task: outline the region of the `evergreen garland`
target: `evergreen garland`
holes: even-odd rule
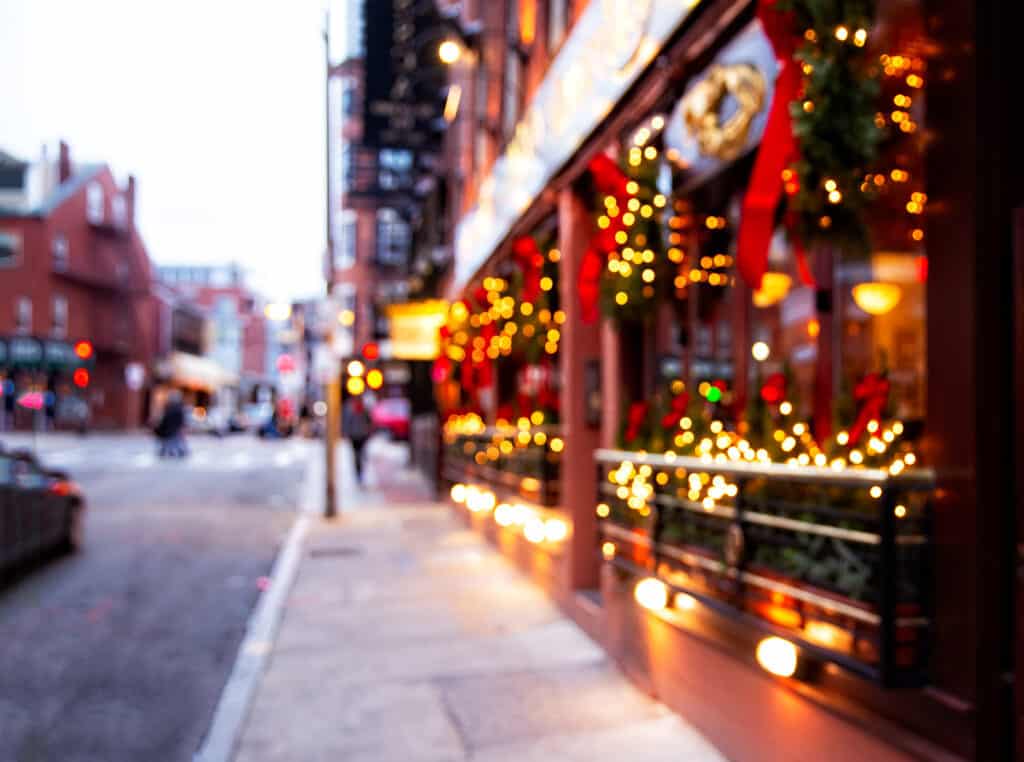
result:
[[[870,238],[864,212],[872,197],[870,187],[862,187],[864,178],[876,158],[885,123],[878,120],[876,106],[880,88],[876,69],[866,47],[869,28],[874,17],[875,3],[871,0],[778,0],[778,10],[792,12],[804,39],[795,56],[803,71],[803,98],[790,104],[794,134],[800,147],[800,158],[785,178],[789,212],[795,213],[797,233],[805,245],[822,244],[833,245],[852,255],[866,255],[870,248]]]

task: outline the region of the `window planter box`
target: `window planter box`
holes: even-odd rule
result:
[[[606,560],[633,574],[655,576],[675,590],[687,593],[719,613],[790,640],[818,660],[831,662],[889,688],[924,684],[930,622],[931,540],[928,499],[935,477],[921,468],[894,476],[867,468],[842,470],[715,461],[603,449],[597,453],[602,551]]]
[[[488,428],[476,434],[444,434],[444,478],[449,483],[467,483],[489,488],[499,495],[519,498],[546,507],[558,506],[560,496],[560,474],[561,448],[560,429],[555,426],[543,426],[521,432],[514,428]]]

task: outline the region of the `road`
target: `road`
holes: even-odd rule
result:
[[[46,464],[67,469],[89,500],[84,551],[49,563],[0,590],[0,761],[42,761],[190,760],[206,730],[264,580],[297,510],[305,468],[315,444],[303,441],[263,442],[245,435],[224,439],[192,438],[193,456],[182,461],[156,459],[150,437],[94,435],[84,439],[59,436],[41,440],[40,452]],[[9,447],[28,440],[0,436]]]

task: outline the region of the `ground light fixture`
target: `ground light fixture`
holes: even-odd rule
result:
[[[667,607],[669,600],[669,591],[666,585],[658,579],[652,578],[644,578],[637,583],[634,590],[634,599],[643,607],[652,611],[660,611]]]
[[[772,636],[761,640],[756,647],[755,656],[758,663],[765,671],[777,676],[787,678],[792,677],[797,671],[799,664],[798,650],[794,644],[780,637]]]
[[[461,483],[455,483],[450,489],[450,495],[453,501],[458,504],[461,504],[465,502],[467,489],[466,485]]]
[[[462,46],[456,41],[452,39],[446,39],[441,42],[438,48],[438,56],[442,63],[449,65],[455,64],[462,57]]]

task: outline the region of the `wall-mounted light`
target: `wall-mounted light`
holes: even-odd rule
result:
[[[876,316],[884,315],[891,311],[899,302],[902,296],[902,289],[897,284],[878,282],[866,282],[853,287],[852,294],[855,302],[860,309],[869,314]]]

